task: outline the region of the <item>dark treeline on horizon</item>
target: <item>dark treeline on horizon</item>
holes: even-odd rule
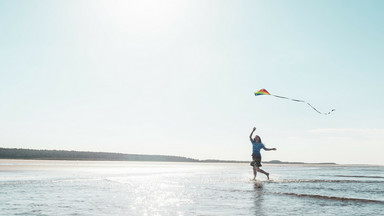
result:
[[[198,162],[198,160],[184,157],[173,156],[153,155],[126,154],[120,153],[93,152],[79,151],[53,150],[39,150],[27,149],[5,148],[0,148],[0,159],[28,159],[51,160],[97,160],[120,161],[164,161],[187,162]]]
[[[80,160],[103,161],[143,161],[176,162],[195,162],[218,163],[249,163],[250,161],[217,160],[216,159],[200,160],[191,158],[176,156],[153,155],[135,154],[112,153],[102,152],[76,151],[60,150],[40,150],[28,149],[6,148],[0,148],[0,159],[19,159],[42,160]],[[307,164],[302,162],[284,162],[276,160],[262,162],[268,164]],[[334,163],[313,163],[316,164],[336,164]]]

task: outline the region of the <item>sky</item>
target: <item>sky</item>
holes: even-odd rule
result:
[[[181,156],[198,159],[251,160],[252,147],[249,138],[253,126],[267,148],[276,147],[277,151],[262,152],[263,160],[314,162],[333,162],[343,164],[373,164],[384,165],[384,101],[382,95],[384,91],[384,42],[384,1],[324,0],[259,1],[255,0],[161,0],[122,1],[116,0],[72,0],[60,1],[38,0],[0,0],[0,147],[111,152]],[[331,115],[320,115],[305,104],[268,96],[254,96],[254,92],[262,88],[268,89],[269,93],[307,101],[324,113],[336,109]]]

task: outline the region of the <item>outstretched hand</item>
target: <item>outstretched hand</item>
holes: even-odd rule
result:
[[[254,127],[253,130],[254,132],[256,129],[256,127]]]

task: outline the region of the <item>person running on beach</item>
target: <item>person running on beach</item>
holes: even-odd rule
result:
[[[260,151],[262,147],[265,151],[278,150],[275,148],[266,148],[262,142],[260,137],[257,134],[253,140],[252,137],[252,136],[254,132],[256,129],[256,127],[254,127],[250,135],[250,140],[252,144],[253,148],[252,159],[251,165],[253,168],[254,177],[253,180],[257,180],[256,179],[257,172],[260,172],[266,175],[268,180],[269,180],[269,173],[259,168],[262,166],[261,163],[261,155]]]

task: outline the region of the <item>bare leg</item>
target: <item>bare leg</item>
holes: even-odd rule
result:
[[[257,172],[260,172],[266,175],[268,180],[269,180],[269,173],[263,170],[258,167],[256,169]]]
[[[257,171],[255,170],[257,169],[256,166],[253,166],[253,170],[254,176],[253,180],[256,180]]]

